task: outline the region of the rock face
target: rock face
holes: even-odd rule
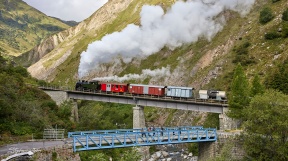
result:
[[[40,45],[37,46],[28,52],[27,52],[16,58],[17,61],[21,62],[22,65],[27,67],[35,63],[41,59],[43,57],[50,52],[66,39],[66,38],[69,34],[69,32],[68,31],[72,29],[69,29],[49,37],[41,42]]]
[[[187,149],[182,149],[182,148],[181,144],[180,146],[176,144],[170,144],[172,145],[158,146],[157,145],[157,149],[159,149],[159,151],[157,151],[150,156],[151,157],[145,160],[152,161],[197,161],[198,159],[198,157],[193,155],[191,152],[187,152]]]
[[[88,19],[80,23],[76,26],[68,29],[64,31],[50,37],[44,40],[41,44],[37,46],[32,50],[24,54],[19,59],[25,59],[24,65],[28,66],[32,64],[28,69],[29,73],[34,77],[38,79],[48,80],[53,80],[53,78],[48,78],[56,69],[59,65],[65,61],[71,54],[72,49],[76,46],[79,40],[88,37],[96,37],[96,30],[98,30],[105,24],[111,22],[117,17],[118,13],[126,9],[132,0],[116,0],[114,1],[110,1],[101,8],[96,12]]]

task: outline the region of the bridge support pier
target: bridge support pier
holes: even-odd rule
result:
[[[75,99],[71,99],[72,103],[72,104],[71,119],[76,122],[79,122],[78,109],[77,100]]]
[[[144,108],[143,106],[136,105],[136,107],[133,107],[133,129],[138,128],[143,128],[145,127],[145,123]],[[148,160],[148,158],[150,158],[149,148],[151,147],[148,146],[142,146],[137,148],[138,152],[142,155],[141,160]]]
[[[136,105],[136,107],[133,107],[133,129],[138,128],[144,128],[145,126],[145,122],[144,111],[144,107],[142,106]]]
[[[239,126],[239,121],[233,119],[227,116],[227,114],[226,114],[229,110],[229,108],[223,108],[223,113],[221,114],[219,114],[219,118],[220,130],[223,131],[228,130],[235,129],[239,128],[240,124]]]
[[[205,161],[216,157],[217,149],[217,142],[201,142],[197,144],[199,145],[199,147],[198,160],[201,161]]]

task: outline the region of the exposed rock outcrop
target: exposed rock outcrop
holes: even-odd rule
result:
[[[95,37],[97,33],[95,32],[98,30],[105,24],[113,21],[117,17],[118,13],[124,10],[128,7],[132,0],[116,0],[114,1],[110,1],[101,8],[94,13],[90,18],[80,23],[76,26],[68,29],[64,31],[50,37],[46,39],[39,45],[29,52],[25,53],[22,58],[26,58],[25,63],[26,66],[30,64],[35,63],[28,68],[28,70],[32,76],[38,79],[51,80],[54,79],[49,77],[57,67],[69,57],[74,46],[82,39],[88,36],[91,37]]]

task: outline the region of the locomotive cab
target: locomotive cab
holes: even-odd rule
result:
[[[89,81],[81,80],[83,81],[79,80],[80,81],[76,82],[75,86],[75,90],[80,91],[96,91],[100,89],[99,81],[94,80],[87,82]]]

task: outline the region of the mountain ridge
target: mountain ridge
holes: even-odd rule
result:
[[[0,5],[0,25],[1,23],[0,32],[0,43],[1,45],[0,50],[0,54],[8,56],[9,55],[16,56],[20,55],[24,52],[28,51],[36,45],[40,43],[41,40],[47,36],[65,29],[69,26],[53,18],[47,16],[36,9],[31,7],[21,0],[20,1],[12,0],[1,0],[2,2]]]

